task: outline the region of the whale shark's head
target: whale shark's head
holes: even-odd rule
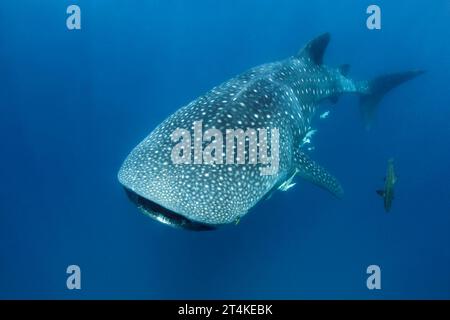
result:
[[[209,230],[238,221],[267,191],[271,184],[271,177],[261,176],[258,167],[254,165],[223,164],[219,165],[212,164],[174,163],[171,157],[174,144],[170,137],[171,130],[166,130],[171,121],[164,123],[154,131],[136,147],[132,151],[125,160],[120,169],[118,175],[119,182],[123,185],[130,200],[142,211],[147,215],[160,222],[174,227],[192,230]]]
[[[271,146],[278,143],[272,142],[279,134],[270,132],[270,139],[264,137],[261,130],[246,130],[240,138],[228,139],[226,128],[220,128],[213,140],[217,143],[214,150],[211,140],[207,139],[208,131],[202,129],[211,128],[213,124],[218,128],[221,123],[228,128],[237,128],[232,122],[226,120],[229,114],[219,115],[213,110],[211,116],[201,114],[201,103],[199,108],[181,109],[162,123],[146,138],[131,151],[119,170],[118,179],[125,189],[130,200],[147,215],[162,223],[175,227],[193,230],[209,230],[239,221],[274,185],[278,176],[278,159],[273,151],[270,156],[265,155],[266,163],[248,163],[258,156],[261,162],[264,154],[251,156],[249,150],[256,150],[256,147],[250,148],[250,141],[259,141],[262,150],[266,142]],[[245,151],[242,156],[233,153],[239,144],[245,146]],[[201,119],[203,115],[203,127],[197,133],[197,119]],[[207,162],[207,154],[215,156],[217,161]],[[199,144],[200,156],[196,154],[198,137],[203,137]],[[262,113],[258,114],[254,112],[259,118],[270,119]],[[228,147],[225,141],[235,141],[234,146]],[[230,149],[233,154],[231,164],[227,153]],[[185,134],[177,135],[179,128],[183,128]],[[239,159],[245,160],[243,164],[232,162]],[[241,122],[240,118],[236,117],[237,121]],[[249,127],[244,122],[242,126]],[[196,159],[202,161],[197,164]],[[223,160],[218,163],[221,156]],[[219,144],[219,139],[223,144]]]

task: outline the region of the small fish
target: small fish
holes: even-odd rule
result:
[[[310,130],[305,134],[305,138],[311,138],[317,131],[316,129],[312,129]]]
[[[315,129],[309,129],[309,131],[307,131],[302,140],[301,146],[305,145],[306,144],[310,144],[311,142],[311,140],[312,136],[318,131]]]
[[[388,162],[387,173],[386,173],[384,189],[376,190],[377,194],[384,198],[384,207],[386,212],[389,212],[391,208],[393,199],[394,199],[394,186],[397,180],[394,169],[394,164],[393,159],[389,159]]]
[[[324,119],[328,118],[328,117],[330,113],[330,111],[326,111],[320,115],[320,119]]]

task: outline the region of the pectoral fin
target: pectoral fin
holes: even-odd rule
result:
[[[306,180],[311,182],[316,185],[323,188],[331,193],[335,196],[339,198],[343,197],[343,190],[340,184],[337,179],[333,176],[324,168],[311,159],[304,153],[300,151],[297,151],[295,157],[297,174]]]
[[[376,190],[376,192],[379,196],[384,197],[385,195],[385,194],[384,190]]]

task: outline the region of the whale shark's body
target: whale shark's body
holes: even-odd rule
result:
[[[343,93],[355,93],[361,95],[361,109],[366,120],[369,120],[383,94],[395,86],[418,75],[421,71],[412,71],[379,77],[371,81],[355,81],[347,77],[348,65],[332,68],[322,64],[324,51],[329,41],[329,34],[324,34],[311,41],[296,55],[285,60],[261,65],[223,83],[180,109],[162,123],[131,152],[120,169],[118,177],[131,200],[148,215],[166,224],[191,230],[207,230],[222,225],[239,221],[253,206],[276,190],[286,190],[293,186],[293,177],[299,176],[319,185],[338,197],[344,193],[337,180],[322,167],[309,158],[302,150],[301,144],[311,131],[311,124],[319,104],[326,99],[334,101]],[[262,164],[193,164],[175,164],[170,157],[175,143],[171,138],[172,133],[179,128],[191,129],[195,121],[202,121],[204,130],[215,128],[219,130],[257,128],[277,129],[279,133],[279,163],[276,173],[263,176],[260,172]],[[249,149],[246,143],[245,149],[247,161]]]

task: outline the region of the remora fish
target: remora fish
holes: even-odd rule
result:
[[[144,213],[161,222],[176,227],[194,230],[209,230],[225,224],[236,222],[261,200],[269,197],[274,190],[286,190],[293,186],[293,177],[299,176],[327,190],[339,198],[344,193],[337,180],[322,167],[308,157],[300,148],[303,140],[310,129],[311,123],[321,102],[327,99],[334,101],[343,93],[360,94],[360,107],[366,122],[370,119],[383,95],[394,87],[422,73],[422,71],[412,71],[382,76],[370,81],[356,81],[347,77],[348,65],[335,68],[323,65],[323,55],[331,36],[326,33],[312,40],[297,54],[284,60],[258,66],[221,84],[177,111],[164,121],[129,154],[119,171],[118,178],[129,197]],[[259,170],[262,164],[174,164],[170,155],[175,144],[170,135],[178,128],[190,129],[195,121],[201,121],[205,129],[217,128],[223,132],[227,129],[244,128],[277,128],[279,132],[279,166],[275,175],[261,175]],[[249,151],[245,143],[246,159]],[[209,142],[203,141],[202,147]]]
[[[385,183],[384,190],[379,190],[375,191],[384,199],[384,207],[386,212],[389,212],[391,208],[393,199],[394,199],[394,186],[397,180],[394,169],[394,163],[393,159],[389,159],[388,162],[387,170],[385,179]]]

